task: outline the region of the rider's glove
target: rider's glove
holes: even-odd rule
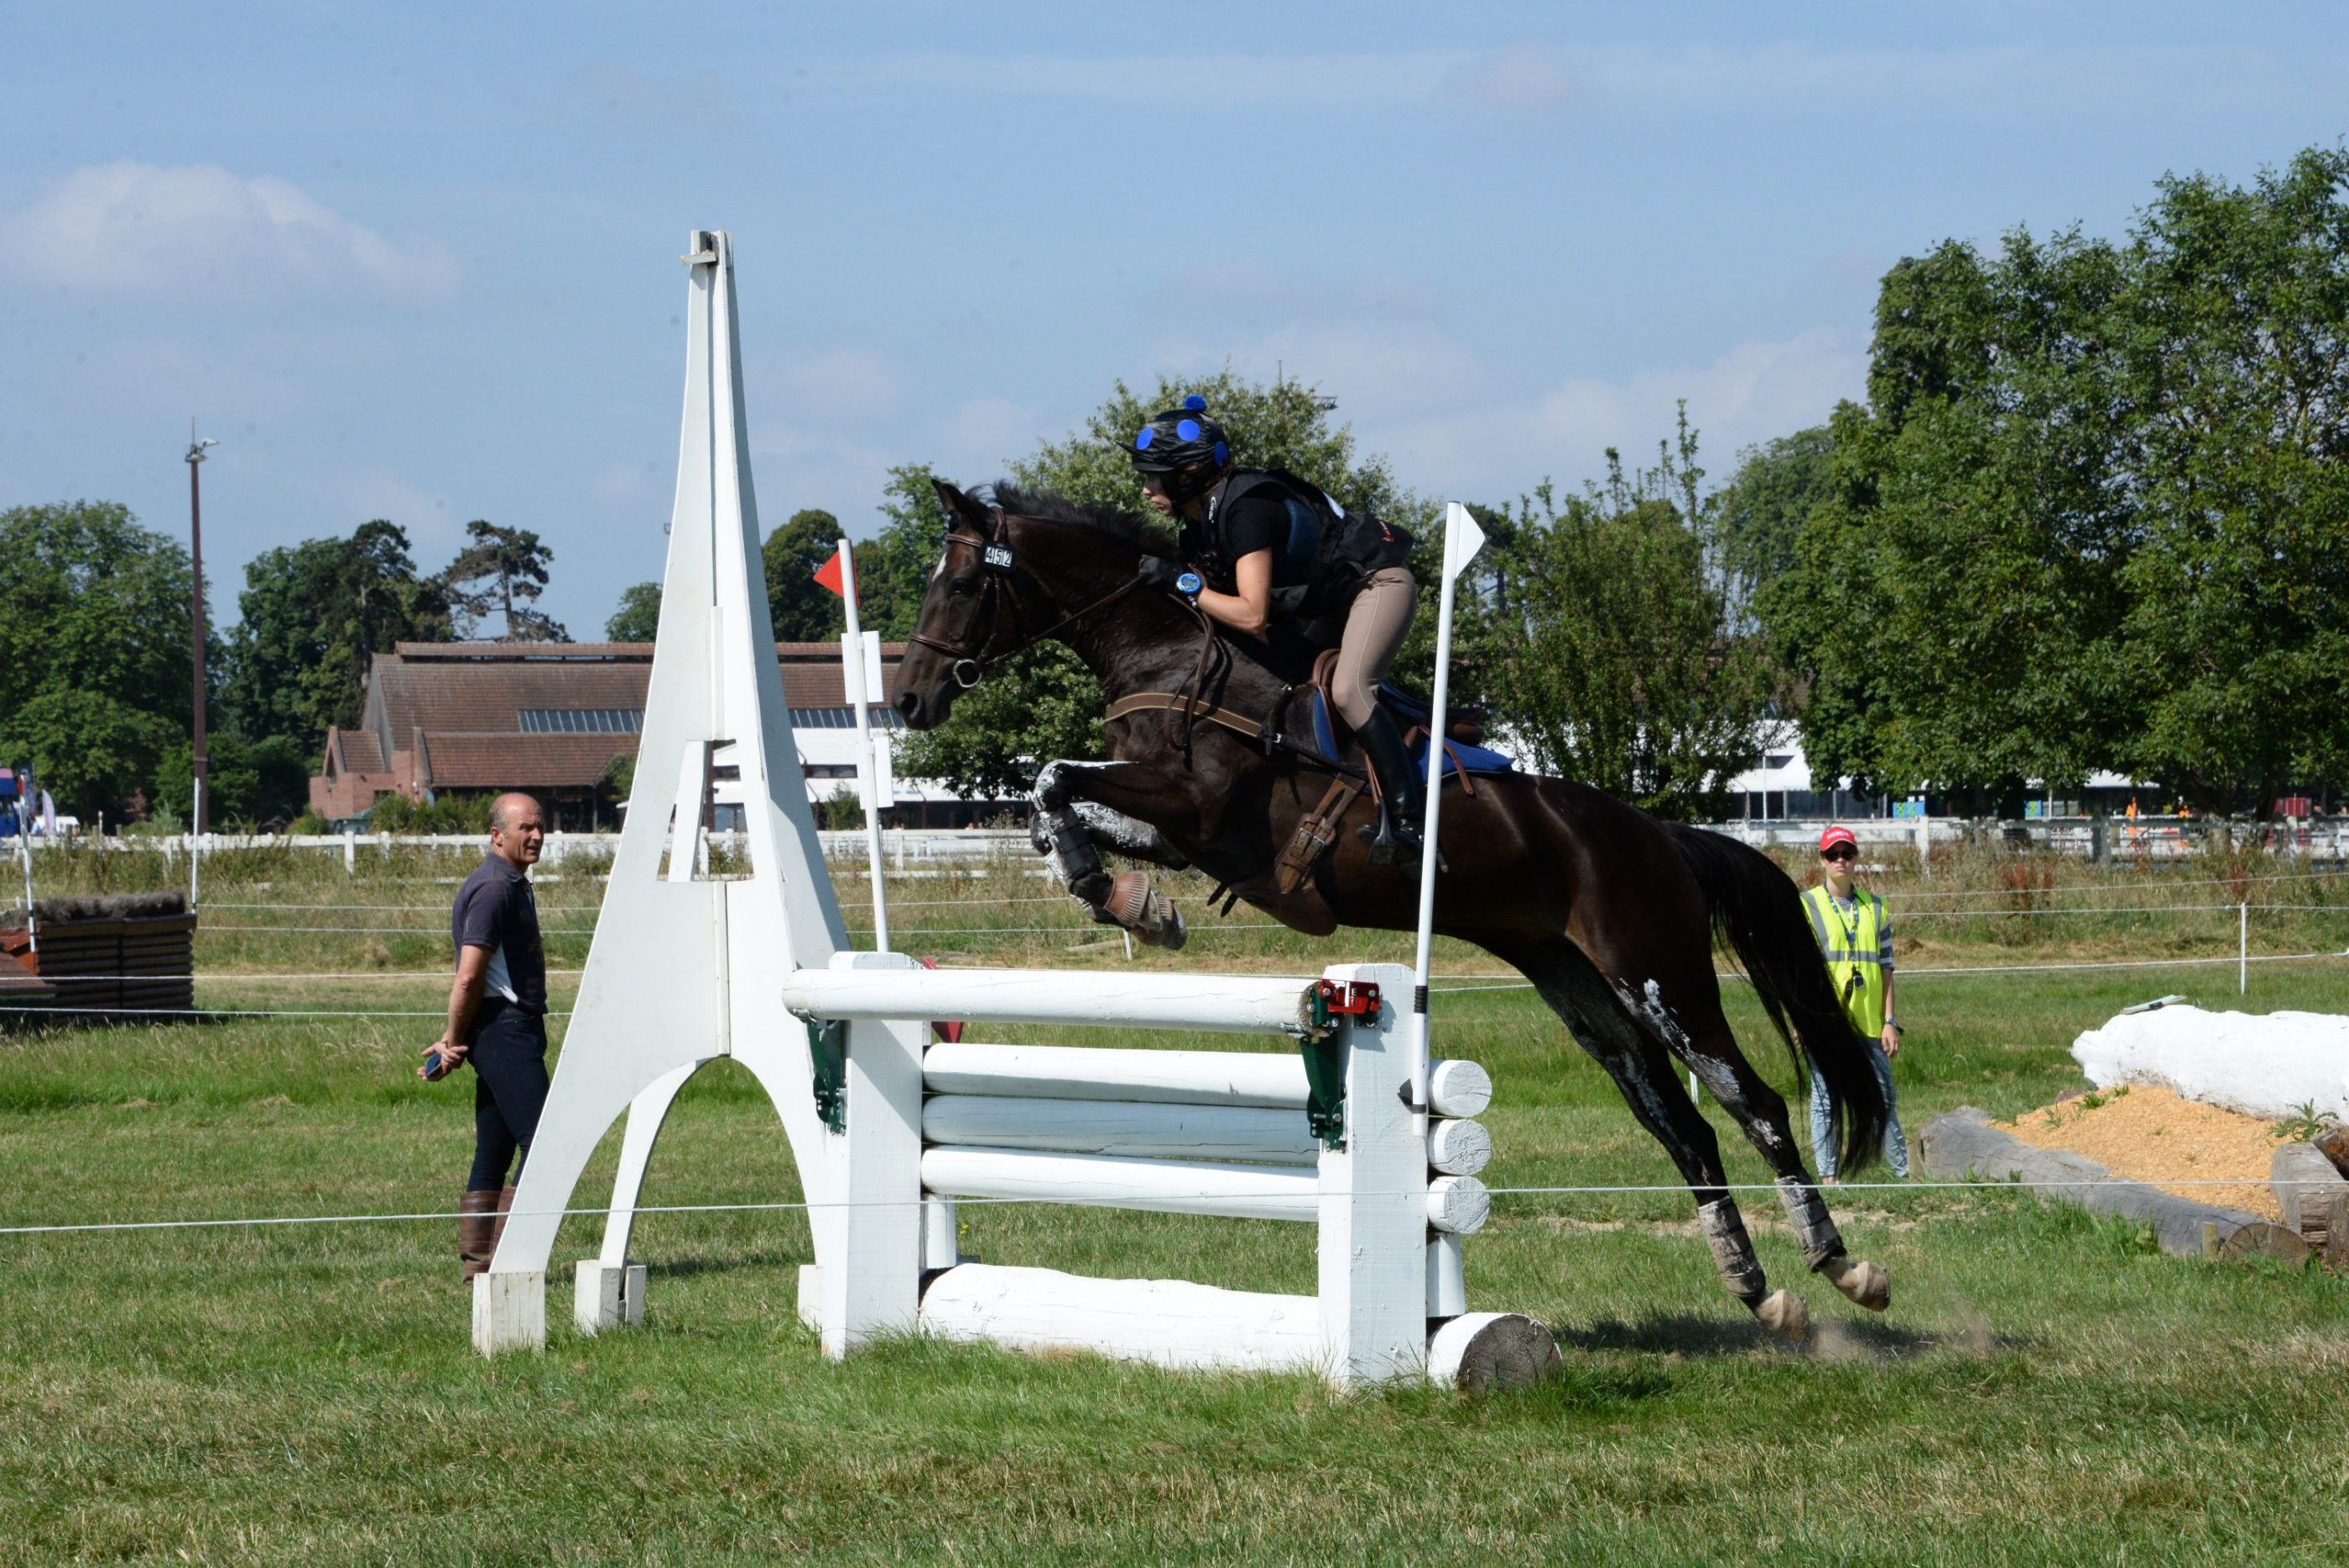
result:
[[[1176,589],[1178,579],[1185,574],[1182,562],[1166,556],[1144,556],[1140,562],[1136,576],[1143,587],[1171,591]]]

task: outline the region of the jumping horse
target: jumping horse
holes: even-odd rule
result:
[[[1722,1009],[1713,956],[1716,941],[1734,953],[1787,1049],[1826,1084],[1846,1169],[1860,1169],[1880,1146],[1887,1109],[1863,1040],[1842,1013],[1791,879],[1760,852],[1714,833],[1657,819],[1589,785],[1524,773],[1480,775],[1444,805],[1435,929],[1482,948],[1520,971],[1614,1082],[1640,1124],[1663,1145],[1691,1190],[1723,1284],[1769,1329],[1797,1341],[1809,1332],[1802,1297],[1768,1285],[1725,1178],[1716,1137],[1681,1084],[1677,1059],[1736,1121],[1770,1168],[1809,1266],[1863,1308],[1885,1309],[1890,1288],[1883,1268],[1850,1258],[1795,1139],[1785,1102],[1744,1057]],[[1221,636],[1187,600],[1139,585],[1139,561],[1166,546],[1139,516],[997,486],[990,504],[937,482],[949,526],[890,701],[910,729],[932,729],[992,669],[1049,638],[1068,646],[1096,675],[1110,704],[1105,762],[1050,761],[1033,784],[1031,834],[1070,891],[1096,919],[1179,946],[1182,917],[1136,873],[1112,880],[1096,846],[1160,867],[1202,869],[1236,898],[1303,933],[1416,928],[1417,875],[1379,864],[1355,831],[1339,832],[1303,883],[1285,891],[1275,865],[1300,821],[1322,803],[1332,768],[1266,734],[1297,693],[1270,660]],[[1365,798],[1346,827],[1372,819]]]

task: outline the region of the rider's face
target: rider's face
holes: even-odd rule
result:
[[[1162,515],[1172,516],[1174,511],[1174,504],[1166,489],[1166,476],[1162,473],[1144,472],[1140,476],[1149,505]]]

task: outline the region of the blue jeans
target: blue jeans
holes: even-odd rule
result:
[[[1910,1175],[1907,1145],[1897,1114],[1895,1089],[1889,1060],[1878,1043],[1872,1041],[1868,1044],[1868,1059],[1881,1087],[1887,1111],[1883,1149],[1894,1176],[1905,1179]],[[1837,1176],[1838,1155],[1831,1135],[1831,1103],[1824,1078],[1815,1069],[1810,1075],[1810,1111],[1811,1135],[1817,1174],[1823,1179]]]

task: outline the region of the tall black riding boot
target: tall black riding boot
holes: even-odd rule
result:
[[[1424,790],[1392,713],[1380,707],[1356,733],[1376,778],[1381,798],[1381,819],[1375,831],[1363,827],[1360,834],[1371,846],[1370,860],[1375,865],[1399,865],[1408,868],[1417,866],[1423,856],[1421,830]]]

